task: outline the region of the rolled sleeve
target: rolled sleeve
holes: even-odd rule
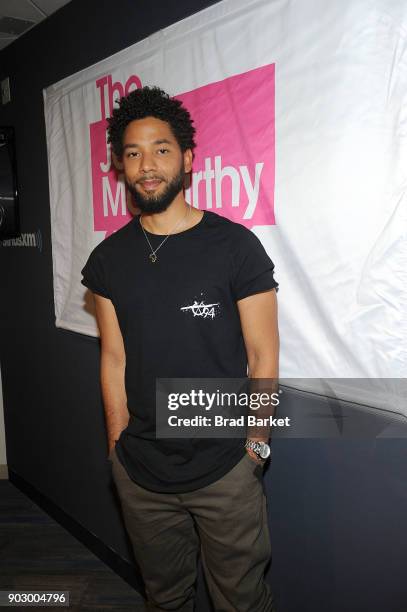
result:
[[[278,292],[279,284],[274,277],[274,264],[268,255],[258,237],[249,230],[247,232],[238,243],[239,251],[235,257],[234,274],[232,285],[234,294],[236,301],[260,292],[274,289]]]
[[[81,283],[93,292],[106,298],[111,299],[111,293],[109,285],[106,263],[103,256],[99,251],[95,249],[91,253],[85,265],[81,271],[82,276]]]

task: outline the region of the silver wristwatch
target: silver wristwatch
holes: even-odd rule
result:
[[[270,455],[271,451],[270,446],[266,443],[261,441],[259,442],[249,439],[247,439],[245,443],[245,448],[253,450],[261,459],[267,459]]]

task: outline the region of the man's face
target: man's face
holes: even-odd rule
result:
[[[153,117],[149,117],[133,121],[128,124],[123,137],[123,167],[127,187],[134,197],[135,203],[142,212],[149,213],[158,213],[166,210],[183,188],[185,174],[191,170],[192,154],[189,149],[183,154],[168,123]]]

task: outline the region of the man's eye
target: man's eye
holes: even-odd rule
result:
[[[164,154],[169,152],[169,149],[164,148],[160,148],[162,149],[159,149],[160,154]]]
[[[134,156],[136,156],[140,153],[136,152],[132,151],[134,152],[129,152],[127,155],[127,157],[131,157],[130,158]]]

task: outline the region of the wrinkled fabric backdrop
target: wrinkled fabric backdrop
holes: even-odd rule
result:
[[[281,376],[289,379],[356,378],[395,379],[407,376],[407,197],[407,3],[403,0],[316,0],[306,3],[299,0],[225,0],[43,90],[49,169],[56,326],[95,336],[98,330],[79,273],[93,247],[132,218],[133,204],[126,193],[120,168],[114,168],[106,141],[106,120],[118,98],[139,86],[156,84],[185,102],[195,121],[198,145],[187,200],[201,209],[210,209],[245,225],[258,235],[275,264],[280,290],[278,295],[281,342]]]

